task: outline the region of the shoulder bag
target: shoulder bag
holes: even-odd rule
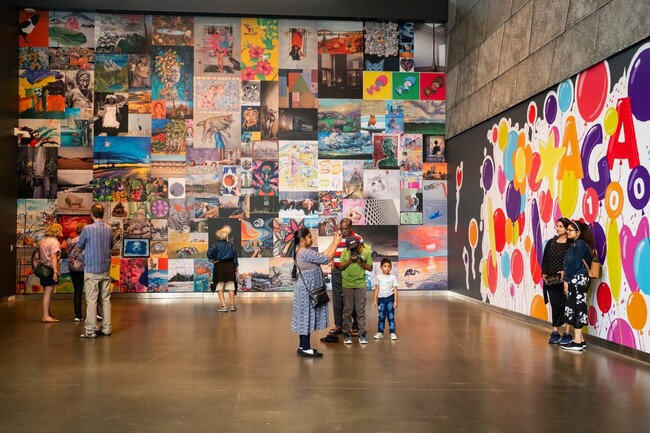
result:
[[[44,279],[51,278],[53,274],[53,268],[46,265],[41,262],[38,262],[38,264],[34,271],[34,275],[35,275],[39,278]]]
[[[329,303],[330,299],[327,292],[327,288],[324,282],[321,287],[314,288],[308,291],[310,302],[312,308],[316,308],[324,304]],[[306,282],[303,277],[299,267],[297,267],[299,275],[302,280],[306,288],[307,286]]]
[[[592,257],[591,266],[588,266],[586,261],[584,259],[582,260],[588,272],[589,278],[594,279],[602,279],[602,265],[598,260],[598,256],[596,255]]]

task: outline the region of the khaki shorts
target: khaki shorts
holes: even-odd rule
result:
[[[216,286],[216,290],[219,291],[235,291],[235,284],[232,280],[228,282],[218,282]]]

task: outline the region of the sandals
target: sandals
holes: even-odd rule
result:
[[[57,323],[61,321],[58,318],[52,317],[48,319],[42,319],[41,322],[44,323]]]
[[[335,335],[342,334],[342,330],[339,326],[332,328],[329,332],[330,335]]]

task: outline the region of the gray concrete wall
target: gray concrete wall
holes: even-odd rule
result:
[[[650,0],[449,0],[447,31],[448,63],[447,86],[447,138],[452,137],[602,60],[650,36]]]

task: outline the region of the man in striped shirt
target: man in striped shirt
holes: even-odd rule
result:
[[[332,334],[339,334],[342,332],[343,316],[343,299],[342,276],[340,268],[339,270],[341,253],[346,249],[346,241],[347,237],[352,236],[356,237],[359,241],[359,243],[363,243],[363,238],[352,231],[352,221],[348,218],[342,218],[339,224],[340,232],[342,236],[342,240],[337,246],[333,261],[332,272],[332,301],[335,327],[329,332]],[[358,325],[356,321],[356,311],[353,311],[353,329],[358,329]]]
[[[110,336],[112,332],[111,319],[110,286],[110,274],[111,250],[113,246],[112,228],[103,221],[104,209],[101,204],[95,203],[91,209],[93,223],[85,226],[77,243],[77,247],[85,251],[84,284],[84,289],[86,297],[87,309],[85,323],[85,332],[80,335],[81,338],[94,338],[100,335]],[[97,330],[97,308],[98,296],[101,300],[103,319],[101,330]]]

